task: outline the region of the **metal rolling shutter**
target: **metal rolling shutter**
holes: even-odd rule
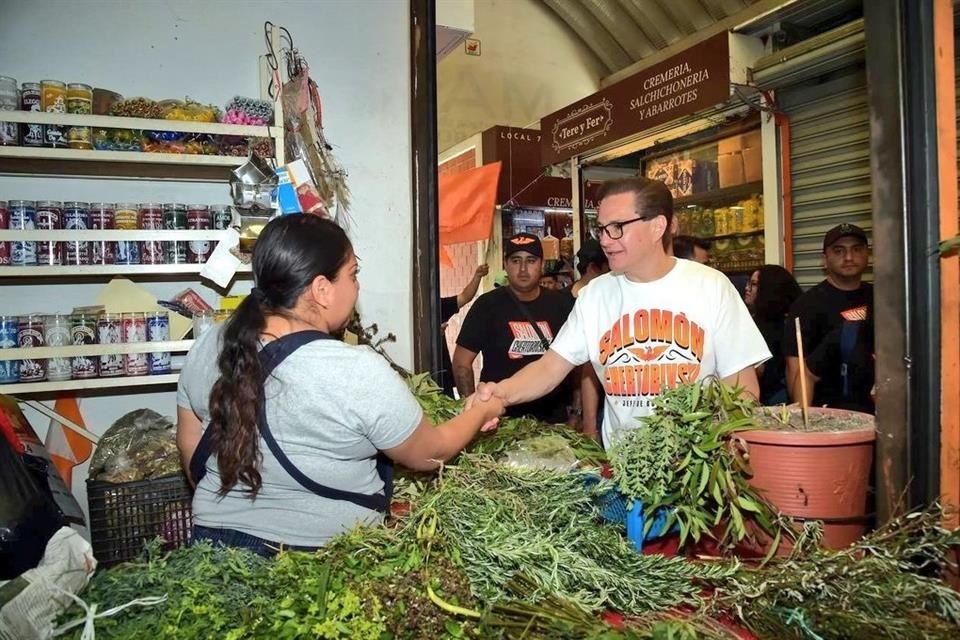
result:
[[[872,226],[869,111],[864,64],[865,38],[862,18],[769,55],[756,62],[753,77],[759,88],[775,90],[778,108],[789,118],[790,127],[793,221],[791,230],[793,243],[793,274],[805,289],[822,280],[822,239],[828,229],[843,222],[858,224],[870,234]],[[872,272],[868,271],[865,278],[872,279]]]
[[[828,229],[843,222],[859,225],[871,235],[872,225],[869,113],[865,73],[861,65],[833,73],[829,78],[781,89],[777,93],[778,103],[791,122],[791,161],[793,217],[793,273],[802,287],[807,288],[823,279],[822,262],[822,239]],[[868,271],[866,279],[872,279],[872,272]]]

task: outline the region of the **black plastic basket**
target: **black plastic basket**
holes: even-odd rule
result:
[[[165,540],[164,549],[174,549],[190,542],[192,526],[192,491],[183,473],[154,479],[121,483],[87,480],[87,486],[91,539],[94,555],[101,567],[110,566],[139,557],[144,550],[145,543],[159,537]]]

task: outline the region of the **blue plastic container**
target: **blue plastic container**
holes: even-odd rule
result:
[[[669,511],[665,508],[658,509],[652,516],[653,523],[645,536],[644,531],[648,519],[644,514],[644,505],[639,501],[630,502],[620,491],[614,488],[608,492],[595,498],[596,504],[599,510],[601,519],[607,522],[625,526],[627,538],[632,542],[636,551],[641,552],[644,542],[658,538],[677,530],[677,525],[668,530],[665,527]],[[584,482],[587,487],[591,487],[599,482],[599,477],[592,475],[584,475]]]

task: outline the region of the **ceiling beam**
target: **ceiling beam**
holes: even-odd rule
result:
[[[606,87],[622,80],[712,37],[774,10],[781,5],[788,4],[787,0],[760,0],[741,11],[677,41],[653,54],[614,73],[601,80],[601,87]]]
[[[633,61],[628,54],[612,37],[594,16],[577,0],[544,0],[545,4],[571,28],[587,47],[591,49],[606,67],[611,71],[629,66]]]
[[[682,38],[683,34],[655,0],[620,0],[621,4],[655,44],[660,49]]]
[[[616,0],[595,0],[584,4],[588,10],[613,37],[631,58],[631,62],[637,61],[655,52],[657,49],[633,20],[625,11]]]

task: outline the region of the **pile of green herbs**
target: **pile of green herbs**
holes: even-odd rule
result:
[[[428,576],[418,545],[406,543],[395,531],[382,527],[371,527],[340,536],[318,553],[284,551],[271,560],[247,551],[201,543],[162,555],[159,542],[150,546],[143,560],[97,572],[81,598],[100,612],[147,596],[166,597],[162,603],[147,607],[131,607],[109,617],[97,618],[95,625],[97,639],[115,640],[223,638],[229,640],[264,638],[380,639],[385,638],[459,638],[476,626],[472,621],[460,619],[430,602],[425,588],[429,580],[433,591],[448,601],[472,604],[470,589],[461,571],[443,556],[433,558]],[[59,621],[64,624],[85,617],[82,608],[74,605]],[[81,626],[65,637],[81,638]]]
[[[806,549],[807,536],[802,534],[790,558],[773,561],[761,568],[745,567],[718,587],[710,606],[732,612],[760,638],[815,640],[831,638],[858,640],[871,640],[875,638],[928,640],[960,638],[960,594],[943,581],[944,575],[957,569],[953,560],[960,545],[960,530],[948,531],[942,527],[943,513],[938,506],[925,511],[915,512],[894,520],[844,550],[819,549],[815,543]]]
[[[644,507],[647,533],[655,520],[652,516],[662,508],[668,512],[662,531],[678,526],[681,546],[689,541],[698,542],[705,537],[718,539],[722,547],[729,550],[743,541],[757,542],[747,521],[756,522],[762,530],[776,539],[770,550],[775,550],[783,531],[788,531],[776,510],[749,485],[748,478],[751,474],[747,449],[733,436],[737,431],[755,428],[752,402],[740,397],[739,391],[715,379],[691,385],[681,385],[663,392],[654,402],[654,413],[642,419],[644,426],[626,431],[613,445],[610,460],[619,491],[630,501],[640,501]]]
[[[507,585],[520,574],[535,588],[528,596],[532,602],[555,593],[590,613],[611,609],[634,615],[697,602],[704,583],[729,575],[737,564],[692,563],[682,559],[636,553],[618,528],[600,523],[594,498],[611,490],[605,481],[588,489],[581,474],[540,469],[506,467],[488,456],[470,453],[461,457],[456,465],[444,469],[436,491],[422,499],[416,517],[428,520],[439,538],[436,545],[462,561],[474,594],[483,602],[494,603],[510,597]]]

